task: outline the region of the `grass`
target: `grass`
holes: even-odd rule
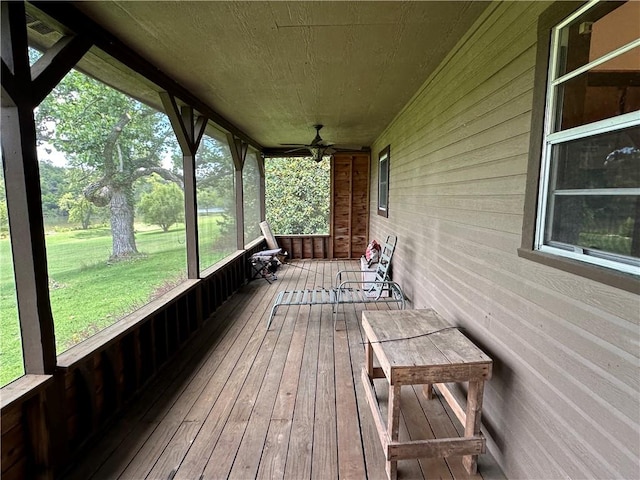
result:
[[[112,263],[108,261],[111,250],[111,234],[109,228],[47,232],[46,240],[50,298],[54,321],[57,353],[62,352],[144,305],[156,296],[176,285],[186,277],[186,254],[184,226],[173,227],[166,234],[158,227],[136,225],[136,244],[141,255],[126,261]],[[16,302],[13,266],[9,239],[0,239],[0,385],[4,385],[24,374],[21,341]],[[216,216],[198,217],[201,230],[207,232],[206,241],[201,235],[200,246],[203,259],[211,265],[229,253],[215,248],[216,240],[220,234]]]

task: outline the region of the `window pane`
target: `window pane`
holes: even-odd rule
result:
[[[186,276],[186,257],[181,169],[172,165],[172,158],[177,157],[178,146],[166,116],[104,84],[73,70],[60,83],[36,110],[42,205],[45,222],[49,285],[58,353],[62,352],[134,311],[183,281]]]
[[[381,210],[386,211],[388,204],[389,161],[389,156],[388,149],[385,149],[379,158],[379,170],[378,193],[378,209]]]
[[[563,130],[617,116],[634,111],[640,110],[640,47],[633,49],[623,56],[617,57],[573,78],[558,86],[558,105],[562,106],[557,119],[554,131]]]
[[[4,166],[0,172],[1,179],[0,186],[1,190],[0,195],[0,333],[0,387],[25,374],[20,326],[18,315],[13,260],[10,239],[5,191]]]
[[[556,196],[549,214],[549,223],[553,227],[547,235],[545,243],[556,242],[569,245],[637,258],[640,258],[639,246],[640,220],[640,196],[636,195],[622,196],[580,195]]]
[[[566,52],[566,58],[560,58],[558,64],[558,71],[555,78],[560,77],[625,45],[640,37],[640,2],[629,1],[627,2],[602,2],[579,17],[559,32],[561,52]],[[640,59],[626,53],[626,60],[619,59],[626,64],[631,63],[637,65]]]
[[[205,135],[202,141],[196,157],[196,191],[198,215],[198,235],[200,262],[200,269],[204,270],[236,250],[236,212],[234,182],[234,163],[226,140],[223,135]]]
[[[555,190],[578,189],[623,188],[640,188],[640,126],[625,129],[554,145],[552,154],[553,162],[552,187],[555,183]]]
[[[320,162],[313,161],[309,158],[268,158],[265,164],[266,198],[266,208],[267,218],[274,233],[282,235],[299,234],[321,234],[325,235],[329,233],[330,183],[330,162],[325,160]]]
[[[244,214],[244,232],[245,244],[257,238],[262,234],[259,226],[260,218],[260,173],[258,165],[259,158],[257,153],[250,151],[247,155],[243,169],[243,192]]]

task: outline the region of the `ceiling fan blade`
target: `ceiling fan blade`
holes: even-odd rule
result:
[[[362,147],[364,146],[352,144],[354,145],[346,144],[336,144],[332,145],[333,149],[348,151],[360,151],[364,148]]]
[[[299,146],[301,147],[291,149],[284,152],[286,154],[302,150],[307,150],[307,147],[305,146]]]
[[[309,145],[304,144],[292,143],[281,143],[278,145],[285,146],[291,146],[304,147],[308,147]]]

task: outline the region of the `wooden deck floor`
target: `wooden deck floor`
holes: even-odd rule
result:
[[[69,479],[212,479],[225,478],[248,479],[386,479],[383,454],[361,383],[360,374],[364,359],[363,337],[360,326],[361,306],[348,306],[339,318],[338,329],[334,333],[330,306],[280,307],[269,332],[264,328],[277,290],[330,285],[337,270],[359,268],[355,262],[332,261],[300,262],[284,265],[278,273],[278,280],[270,285],[262,279],[252,281],[222,307],[179,359],[166,369],[64,476]],[[438,399],[427,402],[418,388],[402,387],[402,405],[401,438],[430,438],[456,435],[457,419]],[[458,458],[398,462],[400,479],[502,479],[502,475],[486,454],[480,459],[480,474],[469,478]],[[378,388],[378,396],[384,398],[384,389]]]

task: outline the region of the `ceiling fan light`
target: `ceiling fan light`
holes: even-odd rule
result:
[[[312,155],[312,160],[316,162],[319,162],[323,160],[324,154],[326,150],[326,147],[312,147],[311,146],[310,151]]]

